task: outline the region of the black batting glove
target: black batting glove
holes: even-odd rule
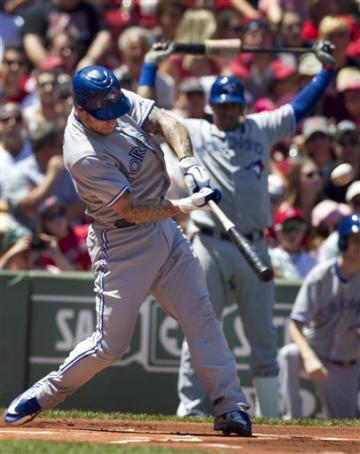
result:
[[[334,57],[332,55],[333,50],[334,52],[335,46],[329,41],[317,41],[313,44],[312,48],[318,60],[322,63],[323,67],[331,69],[335,69],[336,65],[336,61]]]

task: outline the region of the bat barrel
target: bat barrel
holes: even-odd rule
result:
[[[242,53],[243,52],[256,53],[292,53],[296,54],[311,53],[316,53],[314,52],[316,51],[311,48],[301,47],[284,47],[280,48],[276,47],[253,47],[245,46],[241,48]]]

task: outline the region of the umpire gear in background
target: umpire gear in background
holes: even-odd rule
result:
[[[229,102],[232,103],[238,103],[243,104],[245,103],[244,90],[243,86],[239,79],[235,77],[231,76],[224,76],[216,79],[211,88],[209,96],[209,102],[215,104],[220,104]]]
[[[345,251],[347,247],[347,240],[350,235],[354,233],[360,233],[360,213],[357,213],[344,217],[339,226],[338,233],[339,231],[339,237],[338,246],[341,251]]]
[[[82,108],[96,119],[105,121],[114,119],[129,112],[131,105],[129,100],[122,91],[118,80],[112,72],[101,66],[89,66],[82,69],[76,73],[73,79],[73,92],[74,104]]]

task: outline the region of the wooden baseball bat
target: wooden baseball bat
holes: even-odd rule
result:
[[[274,275],[272,268],[264,264],[255,250],[248,240],[237,230],[235,224],[231,221],[217,204],[212,199],[208,203],[213,213],[221,223],[223,227],[237,247],[242,255],[252,268],[260,280],[264,282],[267,282],[273,279]]]
[[[300,47],[283,47],[279,48],[273,47],[256,47],[242,46],[242,43],[240,39],[225,39],[215,40],[209,39],[204,41],[204,43],[182,43],[176,42],[172,43],[173,49],[173,53],[196,55],[204,55],[202,54],[213,55],[236,54],[243,52],[262,53],[277,53],[286,52],[299,54],[311,52],[316,53],[312,48]],[[170,43],[158,42],[153,45],[154,50],[158,50],[165,49]]]

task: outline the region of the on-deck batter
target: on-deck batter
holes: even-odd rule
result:
[[[83,68],[73,78],[73,89],[75,109],[69,116],[64,139],[64,160],[80,196],[87,206],[87,212],[93,219],[88,238],[88,245],[95,277],[97,328],[93,335],[78,344],[58,370],[50,373],[13,401],[6,412],[5,421],[11,424],[21,424],[30,420],[42,410],[55,407],[101,370],[120,359],[129,346],[140,307],[149,291],[153,294],[163,308],[179,322],[189,343],[194,366],[210,396],[215,414],[214,429],[245,436],[251,435],[251,423],[246,411],[249,407],[240,386],[233,358],[210,303],[203,271],[181,229],[169,218],[182,212],[187,213],[195,209],[205,209],[209,199],[219,201],[219,192],[210,188],[208,174],[192,158],[191,143],[186,129],[171,116],[157,108],[154,103],[126,90],[122,91],[114,74],[101,66]],[[151,137],[151,133],[162,135],[181,160],[186,176],[198,190],[195,194],[180,200],[169,200],[164,197],[169,183],[165,168],[163,154]]]
[[[285,418],[303,418],[300,394],[300,375],[303,371],[315,384],[322,401],[325,418],[357,418],[358,391],[360,364],[360,213],[344,217],[339,227],[339,241],[340,257],[325,262],[314,267],[304,281],[298,294],[290,316],[289,332],[294,342],[283,347],[279,352],[280,376],[280,391],[281,412]]]

